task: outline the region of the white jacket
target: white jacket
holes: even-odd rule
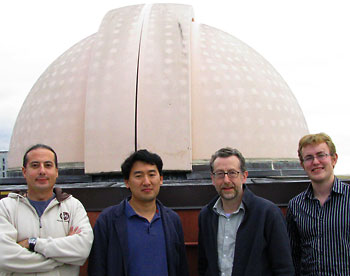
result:
[[[0,276],[7,275],[43,275],[70,276],[79,275],[80,266],[83,265],[89,254],[93,239],[93,232],[86,212],[82,204],[72,196],[62,192],[60,188],[55,188],[56,198],[52,200],[40,218],[34,208],[25,196],[17,193],[11,193],[5,198],[0,201]],[[31,237],[37,237],[37,242],[35,246],[35,252],[32,252],[16,243]],[[81,228],[81,233],[67,236],[71,226]]]

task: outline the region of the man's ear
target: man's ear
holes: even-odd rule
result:
[[[26,168],[24,167],[22,167],[22,174],[25,179],[26,176]]]
[[[331,155],[332,160],[332,164],[333,168],[334,168],[337,162],[338,158],[338,156],[336,152],[332,157]]]
[[[126,188],[130,189],[128,188],[130,188],[128,182],[129,184],[129,180],[125,179],[124,178],[124,182],[126,186]]]
[[[247,179],[248,175],[248,171],[244,171],[242,174],[243,178],[243,183],[245,183]]]
[[[214,185],[215,186],[214,176],[211,172],[210,174],[213,186]]]
[[[163,183],[163,175],[161,175],[160,178],[160,185],[164,184]]]

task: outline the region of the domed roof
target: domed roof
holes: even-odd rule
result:
[[[107,13],[102,22],[98,32],[79,42],[54,61],[40,77],[28,95],[19,113],[11,139],[8,161],[10,168],[20,167],[23,154],[30,145],[42,142],[53,147],[57,152],[61,167],[84,167],[86,173],[119,171],[121,162],[135,149],[146,148],[159,154],[163,158],[165,170],[190,170],[193,164],[210,158],[212,153],[224,146],[236,147],[248,158],[297,158],[296,150],[299,138],[308,132],[303,113],[287,84],[271,65],[259,54],[234,36],[209,26],[194,23],[192,6],[174,4],[155,4],[130,6],[113,10]]]

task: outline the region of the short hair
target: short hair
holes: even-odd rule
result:
[[[227,158],[232,156],[236,156],[239,159],[240,163],[240,168],[241,172],[245,172],[246,170],[246,164],[245,159],[242,154],[239,150],[228,147],[224,147],[226,148],[222,148],[217,151],[211,156],[210,165],[211,172],[213,172],[214,168],[213,166],[214,162],[218,157],[223,158]]]
[[[28,148],[23,157],[23,167],[25,168],[27,164],[28,160],[27,161],[27,156],[30,151],[40,148],[42,148],[46,149],[50,151],[54,154],[54,162],[57,169],[58,167],[58,161],[56,152],[50,146],[43,144],[36,144]]]
[[[309,134],[302,137],[299,141],[298,153],[299,159],[302,163],[303,162],[302,149],[308,145],[317,145],[322,143],[326,143],[328,146],[330,151],[330,155],[332,156],[337,153],[336,152],[336,148],[331,138],[327,134],[320,132],[322,133],[313,134]]]
[[[156,166],[160,175],[162,175],[163,162],[159,155],[150,152],[145,149],[141,149],[141,150],[136,151],[129,156],[123,163],[121,166],[122,173],[125,180],[128,180],[130,175],[131,170],[135,162],[139,161]]]

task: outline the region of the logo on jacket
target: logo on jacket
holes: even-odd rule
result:
[[[68,222],[70,221],[70,216],[68,212],[63,212],[59,214],[61,221]]]

